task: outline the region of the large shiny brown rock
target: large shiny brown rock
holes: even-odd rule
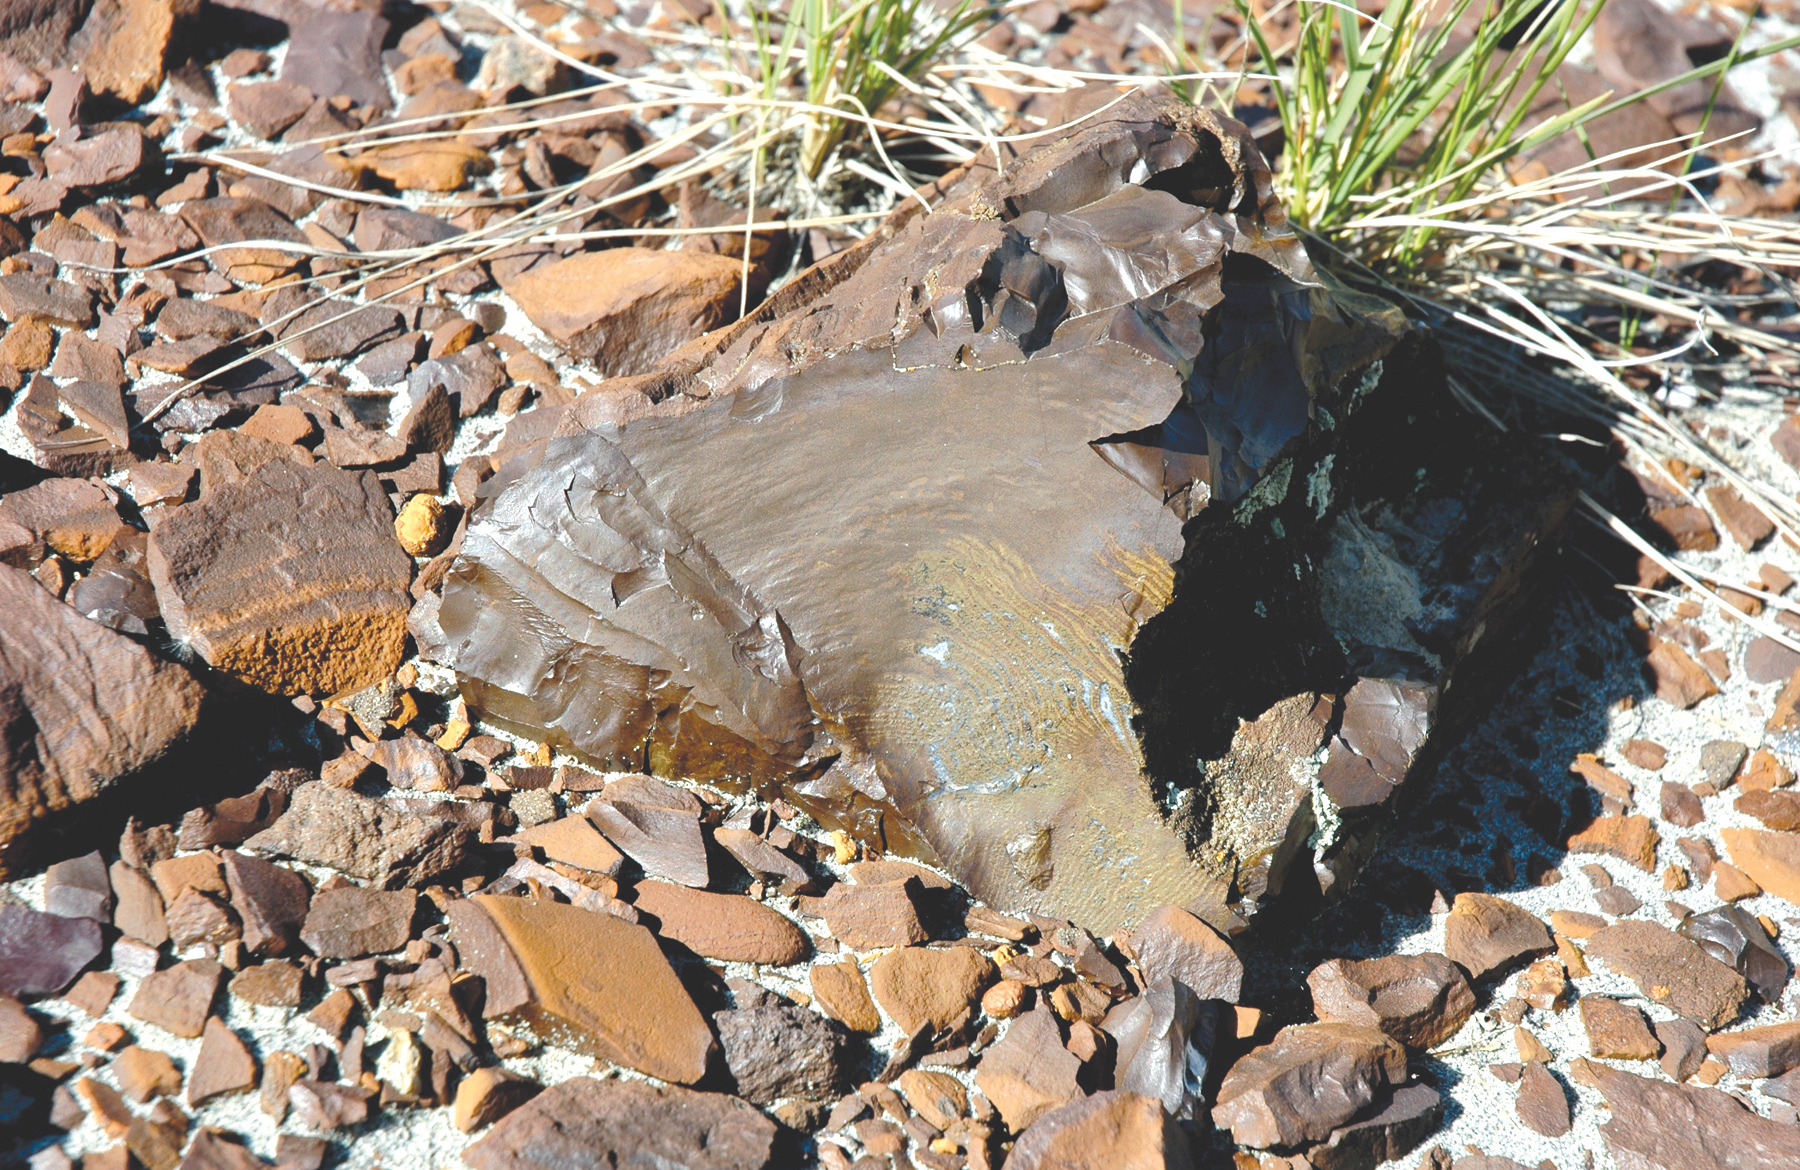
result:
[[[1332,960],[1314,969],[1307,978],[1316,1018],[1324,1022],[1340,1022],[1375,1027],[1411,1048],[1433,1048],[1455,1034],[1475,1011],[1475,997],[1460,969],[1441,954],[1393,955],[1366,961]]]
[[[712,1033],[648,930],[618,918],[536,898],[480,895],[450,904],[454,940],[463,962],[486,981],[486,1016],[521,1022],[561,1045],[676,1083],[690,1084],[702,1079],[714,1044]]]
[[[599,1080],[583,1077],[557,1084],[501,1118],[484,1138],[464,1151],[463,1160],[475,1170],[576,1170],[616,1166],[679,1167],[685,1170],[763,1170],[773,1164],[777,1125],[752,1106],[728,1095],[618,1080]]]
[[[1555,475],[1467,478],[1472,463],[1492,468],[1496,452],[1461,446],[1437,496],[1347,453],[1367,404],[1434,384],[1397,313],[1319,284],[1273,196],[1269,173],[1242,126],[1172,103],[1138,97],[1032,155],[960,171],[858,245],[791,282],[749,319],[694,341],[646,375],[616,379],[520,436],[473,516],[444,591],[432,653],[457,669],[473,710],[611,768],[772,785],[827,826],[946,869],[986,903],[1068,917],[1102,934],[1122,933],[1165,904],[1231,930],[1233,883],[1255,901],[1328,816],[1277,759],[1306,765],[1337,711],[1315,693],[1320,678],[1354,677],[1329,789],[1351,830],[1320,836],[1329,880],[1350,874],[1373,840],[1356,818],[1382,810],[1434,720],[1437,690],[1452,664],[1413,640],[1405,621],[1430,620],[1433,646],[1492,644],[1549,513],[1570,500]],[[1363,605],[1382,539],[1349,517],[1395,495],[1453,509],[1462,528],[1426,553],[1432,592],[1395,607]],[[1235,801],[1241,769],[1212,768],[1237,725],[1302,692],[1296,735],[1270,733],[1269,800]],[[1394,432],[1429,391],[1396,417],[1368,423],[1370,450],[1409,445]]]
[[[175,507],[151,533],[148,567],[169,632],[219,670],[276,694],[333,693],[379,681],[398,668],[404,649],[412,563],[393,535],[394,512],[376,475],[279,460],[260,466],[236,483],[207,487],[202,499]]]
[[[1384,1086],[1404,1084],[1406,1077],[1406,1049],[1380,1030],[1356,1025],[1326,1024],[1293,1025],[1282,1030],[1271,1044],[1253,1050],[1230,1069],[1220,1087],[1212,1113],[1214,1124],[1230,1130],[1235,1143],[1261,1148],[1320,1141],[1370,1103]]]
[[[202,689],[182,667],[154,658],[141,644],[85,618],[59,601],[26,572],[0,565],[0,779],[0,877],[11,876],[25,860],[33,826],[120,786],[166,755],[192,731],[200,716]]]
[[[1237,1002],[1241,993],[1244,969],[1231,944],[1209,925],[1177,906],[1165,906],[1151,913],[1129,937],[1128,946],[1148,984],[1165,975],[1184,984],[1200,998]]]
[[[634,906],[655,921],[647,922],[660,936],[682,944],[700,956],[723,961],[783,966],[798,962],[812,952],[810,941],[793,921],[747,896],[706,892],[664,882],[642,882],[636,888]]]

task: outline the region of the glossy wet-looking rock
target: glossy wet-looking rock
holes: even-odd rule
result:
[[[483,717],[548,739],[604,766],[779,788],[797,805],[879,848],[943,863],[987,901],[1059,914],[1110,932],[1170,901],[1230,927],[1233,900],[1264,896],[1322,820],[1292,765],[1325,766],[1333,800],[1351,810],[1382,807],[1424,743],[1442,684],[1528,540],[1474,505],[1356,515],[1358,482],[1420,484],[1385,467],[1390,453],[1340,452],[1361,413],[1443,395],[1435,371],[1386,305],[1320,286],[1269,191],[1267,171],[1242,128],[1188,108],[1135,99],[1033,156],[949,180],[934,214],[899,216],[863,246],[804,275],[753,318],[682,349],[653,374],[615,381],[576,402],[554,427],[520,428],[487,486],[423,645],[460,671],[466,696]],[[1301,691],[1296,744],[1218,768],[1233,724]],[[1183,667],[1126,683],[1142,628],[1167,609],[1154,649]],[[1411,573],[1395,613],[1372,618],[1360,597]],[[1238,656],[1254,623],[1284,647],[1268,661]]]

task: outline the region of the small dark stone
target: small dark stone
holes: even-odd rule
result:
[[[65,917],[87,918],[110,925],[113,902],[113,893],[105,862],[99,852],[95,851],[84,856],[51,865],[46,872],[44,897],[47,912]]]
[[[1778,1003],[1790,976],[1788,962],[1753,915],[1738,906],[1730,905],[1688,917],[1679,926],[1678,933],[1695,942],[1710,956],[1730,966],[1745,978],[1768,1003]]]
[[[66,917],[38,912],[22,905],[0,904],[0,994],[16,998],[60,993],[100,954],[102,947],[101,927],[94,919]]]

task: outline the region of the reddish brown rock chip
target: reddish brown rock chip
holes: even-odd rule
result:
[[[495,1066],[476,1069],[459,1083],[454,1100],[453,1119],[460,1132],[470,1133],[494,1123],[530,1100],[542,1091],[542,1086],[531,1080]]]
[[[1667,752],[1662,745],[1653,741],[1640,739],[1633,739],[1626,742],[1621,749],[1621,755],[1631,764],[1649,771],[1658,771],[1666,764]],[[1800,667],[1800,661],[1795,664]]]
[[[1774,523],[1760,509],[1745,500],[1730,485],[1720,484],[1707,489],[1706,496],[1728,533],[1746,551],[1752,550],[1774,533]]]
[[[1770,829],[1781,832],[1793,832],[1800,829],[1800,792],[1752,790],[1743,793],[1736,800],[1734,806],[1736,810],[1760,821]]]
[[[525,829],[513,835],[514,842],[542,851],[544,859],[611,876],[617,876],[625,864],[625,856],[607,840],[584,815],[571,815]]]
[[[1744,1078],[1762,1078],[1779,1076],[1800,1064],[1800,1022],[1760,1026],[1729,1033],[1715,1034],[1707,1038],[1706,1047],[1710,1054],[1727,1063],[1734,1075]]]
[[[1749,995],[1748,984],[1738,972],[1706,954],[1698,945],[1659,925],[1641,921],[1625,921],[1601,929],[1588,941],[1587,958],[1603,960],[1609,968],[1633,980],[1647,998],[1668,1006],[1706,1028],[1715,1029],[1735,1019]]]
[[[728,851],[753,877],[785,895],[813,893],[817,886],[815,879],[797,860],[748,829],[718,828],[714,833],[714,841]]]
[[[1444,950],[1447,957],[1467,971],[1471,979],[1478,980],[1525,957],[1541,955],[1555,948],[1546,925],[1527,911],[1506,900],[1488,894],[1464,893],[1456,897],[1444,926]]]
[[[1736,828],[1727,828],[1720,831],[1720,836],[1734,865],[1763,889],[1796,904],[1800,904],[1800,834]]]
[[[1613,1114],[1600,1131],[1617,1162],[1641,1170],[1771,1170],[1800,1164],[1800,1129],[1758,1116],[1725,1092],[1697,1087],[1670,1085],[1597,1064],[1577,1062],[1582,1066],[1571,1074],[1600,1090]]]
[[[1705,511],[1696,505],[1679,505],[1650,512],[1649,520],[1664,531],[1681,551],[1708,551],[1716,548],[1718,544],[1717,533]]]
[[[181,1088],[182,1077],[172,1058],[165,1053],[132,1045],[119,1052],[110,1067],[121,1089],[126,1096],[140,1104],[146,1104],[154,1098],[178,1094]]]
[[[1647,872],[1655,870],[1655,847],[1660,839],[1651,820],[1643,816],[1600,816],[1585,829],[1571,837],[1568,844],[1569,852],[1577,854],[1602,854],[1617,857]]]
[[[1611,997],[1590,995],[1579,1000],[1580,1016],[1587,1035],[1590,1054],[1595,1057],[1611,1059],[1640,1060],[1656,1059],[1662,1050],[1642,1012],[1636,1007]]]
[[[43,1028],[19,1001],[10,996],[0,995],[0,1064],[22,1064],[34,1057],[42,1045],[45,1038]]]
[[[200,1050],[194,1059],[187,1090],[187,1102],[191,1108],[214,1098],[253,1090],[257,1082],[257,1063],[241,1038],[216,1016],[208,1019],[204,1028]]]
[[[102,952],[101,926],[89,918],[68,918],[38,912],[20,904],[0,904],[0,996],[25,997],[60,993]]]
[[[800,961],[812,952],[809,938],[790,919],[744,895],[712,893],[663,882],[642,882],[636,888],[634,907],[656,920],[647,924],[661,936],[681,943],[702,957],[725,961],[784,966]]]
[[[924,942],[930,937],[920,918],[920,905],[925,894],[919,878],[910,876],[901,881],[876,884],[836,883],[817,904],[832,936],[845,945],[860,951],[884,947],[904,947]]]
[[[203,690],[181,667],[153,657],[144,647],[61,604],[28,573],[0,565],[0,730],[0,774],[8,778],[0,790],[0,877],[9,876],[25,859],[31,827],[50,816],[99,797],[163,756],[186,737],[198,721]]]
[[[278,955],[286,953],[295,945],[309,908],[310,888],[301,874],[263,859],[229,851],[221,855],[222,865],[229,889],[231,902],[243,925],[243,942],[252,953],[260,955]]]
[[[191,646],[214,667],[262,689],[280,694],[337,692],[384,679],[398,667],[405,643],[412,562],[392,537],[393,510],[375,475],[278,460],[255,469],[238,482],[207,486],[200,500],[175,507],[151,533],[148,569],[171,634]],[[273,576],[284,586],[273,593],[266,587]]]
[[[1441,1126],[1445,1102],[1438,1091],[1425,1084],[1416,1083],[1397,1088],[1385,1106],[1371,1116],[1361,1117],[1335,1130],[1325,1142],[1307,1149],[1307,1158],[1317,1170],[1347,1170],[1396,1161],[1404,1157]],[[1431,1170],[1434,1164],[1429,1156],[1421,1163],[1422,1170]]]
[[[389,892],[351,885],[321,892],[314,897],[300,937],[314,953],[326,958],[351,959],[397,951],[406,947],[417,905],[417,892],[409,889]]]
[[[209,1127],[202,1127],[189,1146],[177,1170],[265,1170],[270,1165],[241,1144],[236,1138],[222,1130]],[[282,1158],[276,1165],[282,1170],[309,1170],[306,1164]],[[282,1135],[279,1142],[286,1144],[292,1135]],[[323,1160],[311,1164],[310,1170],[316,1170]]]
[[[330,867],[383,888],[423,885],[461,865],[478,834],[478,829],[453,806],[444,803],[377,799],[311,782],[295,790],[288,809],[271,828],[245,842],[245,848],[292,857],[305,862]]]
[[[1230,1130],[1235,1143],[1261,1148],[1320,1141],[1370,1103],[1383,1086],[1403,1084],[1406,1078],[1406,1049],[1378,1029],[1346,1024],[1308,1024],[1285,1027],[1271,1044],[1253,1050],[1232,1066],[1221,1085],[1211,1114],[1215,1125]]]
[[[649,876],[696,888],[704,888],[710,880],[700,823],[701,803],[692,793],[647,776],[627,776],[609,783],[601,795],[587,805],[583,812],[610,841],[639,864]]]
[[[973,947],[955,946],[942,949],[903,947],[886,952],[871,966],[870,977],[874,998],[909,1037],[928,1024],[934,1035],[961,1031],[973,1019],[983,992],[998,976],[993,964]]]
[[[1085,1093],[1077,1080],[1082,1062],[1065,1048],[1057,1017],[1044,1005],[1015,1019],[1002,1039],[985,1051],[975,1077],[977,1086],[998,1111],[1009,1129],[1020,1133],[1048,1111],[1080,1099]]]
[[[712,1034],[648,930],[618,918],[540,899],[482,895],[451,903],[449,916],[461,961],[486,981],[488,1018],[515,1019],[572,1048],[676,1083],[691,1083],[703,1077],[714,1044]]]
[[[1130,936],[1126,944],[1148,983],[1164,975],[1189,987],[1200,999],[1219,999],[1236,1004],[1241,992],[1243,966],[1229,943],[1218,932],[1192,914],[1177,906],[1166,905],[1151,913]]]
[[[1569,1132],[1572,1122],[1570,1104],[1559,1081],[1544,1065],[1535,1062],[1526,1064],[1522,1073],[1515,1108],[1520,1120],[1529,1128],[1546,1137],[1559,1137]]]
[[[1652,637],[1647,661],[1655,681],[1655,692],[1658,698],[1681,709],[1688,709],[1718,692],[1718,687],[1710,675],[1684,650],[1674,642]]]
[[[634,248],[614,248],[602,252],[584,253],[534,270],[511,281],[506,289],[530,320],[573,356],[593,359],[607,377],[642,373],[684,343],[736,316],[740,262],[732,257],[687,251],[673,252]]]
[[[1698,796],[1687,785],[1672,781],[1663,781],[1660,793],[1660,811],[1664,820],[1681,827],[1691,827],[1705,819],[1704,809]]]
[[[299,1007],[302,998],[303,976],[300,966],[284,960],[272,960],[240,971],[231,981],[229,991],[233,996],[258,1005],[280,1007]]]
[[[1193,1164],[1193,1155],[1184,1132],[1155,1099],[1132,1091],[1105,1091],[1046,1112],[1019,1137],[1005,1163],[1009,1170],[1054,1170],[1107,1166],[1144,1170],[1185,1170]]]
[[[197,1039],[201,1036],[224,968],[212,959],[196,959],[154,972],[143,979],[126,1010],[133,1017],[158,1026],[178,1036]]]
[[[583,1077],[554,1086],[503,1117],[486,1136],[464,1151],[463,1158],[475,1170],[552,1170],[592,1166],[676,1166],[698,1170],[761,1170],[772,1165],[777,1125],[747,1103],[727,1095],[617,1080],[602,1081]]]
[[[1455,1034],[1474,1012],[1476,998],[1461,970],[1446,957],[1435,953],[1411,956],[1393,955],[1367,961],[1330,960],[1308,975],[1315,1016],[1322,1022],[1348,1023],[1377,1028],[1411,1048],[1433,1048]]]
[[[808,967],[810,986],[815,1003],[830,1017],[839,1021],[855,1032],[873,1034],[881,1031],[881,1021],[863,975],[853,958],[835,964],[821,963]]]

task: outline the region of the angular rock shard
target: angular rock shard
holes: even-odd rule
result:
[[[23,570],[0,566],[0,877],[10,876],[23,862],[32,826],[101,795],[163,757],[189,734],[200,717],[202,687],[181,667],[155,658],[137,642],[87,619],[59,601]]]
[[[1362,822],[1385,805],[1436,718],[1437,691],[1483,627],[1492,634],[1518,595],[1525,556],[1569,497],[1554,468],[1492,473],[1508,446],[1488,436],[1398,467],[1388,451],[1439,447],[1406,428],[1433,425],[1439,373],[1392,308],[1319,283],[1271,192],[1269,173],[1243,126],[1172,102],[1138,97],[1028,158],[974,164],[939,185],[930,217],[909,205],[860,246],[818,265],[742,322],[692,342],[651,372],[615,381],[522,438],[488,486],[443,591],[441,652],[482,717],[550,740],[606,767],[775,787],[826,824],[953,871],[980,900],[1072,918],[1108,935],[1171,903],[1227,930],[1235,898],[1269,889],[1267,851],[1330,819],[1285,771],[1270,780],[1271,799],[1220,819],[1242,771],[1195,767],[1224,753],[1237,723],[1296,693],[1346,696],[1319,703],[1310,748],[1329,742],[1341,833],[1319,835],[1322,873],[1346,878],[1373,838]],[[1280,655],[1243,653],[1256,629],[1282,631]],[[1409,591],[1391,606],[1367,598],[1399,579]]]
[[[749,1104],[726,1095],[616,1080],[603,1081],[582,1077],[552,1087],[497,1121],[491,1132],[464,1152],[464,1161],[476,1170],[573,1170],[578,1167],[629,1166],[683,1167],[689,1170],[763,1170],[773,1164],[777,1125]]]

